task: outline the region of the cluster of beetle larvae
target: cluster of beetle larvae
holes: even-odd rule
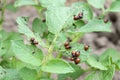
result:
[[[79,20],[83,18],[83,12],[79,12],[81,13],[78,13],[77,17],[76,15],[74,15],[73,20]],[[107,23],[109,20],[106,18],[104,18],[104,23]],[[101,19],[100,17],[99,19]]]
[[[78,64],[80,61],[79,57],[80,55],[80,51],[76,51],[74,49],[71,53],[71,58],[70,59],[72,62],[73,60],[75,64]],[[73,47],[70,46],[70,42],[72,41],[68,40],[64,43],[64,46],[66,50],[69,50]],[[89,46],[88,45],[84,45],[84,49],[86,52],[89,48]]]
[[[38,41],[35,40],[35,38],[31,38],[30,40],[32,45],[38,45],[39,44]]]
[[[80,51],[74,51],[74,49],[71,53],[71,58],[70,59],[72,62],[73,60],[75,64],[78,64],[80,61],[79,57],[80,55]],[[70,45],[71,40],[69,38],[64,44],[65,49],[68,50],[72,48]],[[77,15],[74,15],[73,20],[79,20],[83,18],[83,12],[81,12]],[[87,51],[89,47],[88,45],[85,45],[84,48],[85,51]]]

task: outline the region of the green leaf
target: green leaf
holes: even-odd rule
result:
[[[7,39],[9,35],[10,34],[6,34],[8,33],[3,30],[1,30],[0,33],[0,41],[3,41]]]
[[[43,31],[44,33],[47,29],[47,27],[46,23],[42,22],[40,19],[36,18],[35,18],[32,24],[32,28],[34,32],[41,34],[43,34]]]
[[[41,50],[38,48],[34,46],[29,46],[31,45],[27,46],[30,51],[30,55],[31,53],[32,55],[33,56],[37,59],[41,61],[43,60],[44,56]],[[13,65],[16,64],[15,67],[18,69],[22,69],[20,68],[26,67],[32,69],[36,69],[36,66],[34,66],[28,63],[27,65],[27,63],[23,63],[23,62],[17,59],[15,61],[14,59]],[[12,64],[12,63],[11,62],[11,64]]]
[[[112,2],[116,1],[118,0],[112,0]]]
[[[6,4],[6,9],[11,10],[9,11],[16,12],[17,10],[16,6],[15,8],[13,4],[8,4],[7,6]]]
[[[67,80],[67,78],[72,78],[70,79],[74,80],[80,77],[84,72],[84,70],[82,70],[80,66],[70,63],[70,64],[72,67],[73,69],[74,67],[75,72],[71,73],[63,74],[59,74],[58,76],[58,80]]]
[[[60,47],[60,45],[61,47],[66,40],[67,40],[66,36],[64,32],[60,32],[62,33],[59,33],[59,36],[56,42],[56,46]]]
[[[19,71],[15,69],[6,69],[6,74],[3,80],[22,80],[22,79],[19,74]]]
[[[40,60],[42,60],[44,56],[42,50],[34,46],[27,46],[34,57],[35,57]]]
[[[73,14],[72,16],[73,18],[73,15],[77,15],[81,12],[83,12],[83,20],[89,21],[90,20],[93,18],[93,14],[92,10],[88,4],[84,2],[75,2],[77,3],[73,3],[71,7],[72,8],[71,13],[73,11],[72,15]]]
[[[100,57],[100,59],[99,59],[102,64],[106,66],[110,66],[111,64],[115,64],[116,68],[116,69],[120,69],[120,52],[119,52],[116,50],[111,48],[111,49],[106,50]]]
[[[0,56],[3,56],[4,54],[4,58],[9,58],[13,56],[14,55],[12,50],[11,47],[11,40],[21,40],[22,39],[18,33],[12,32],[6,32],[2,30],[1,32],[0,30],[0,38],[1,36],[0,41]]]
[[[46,15],[46,17],[48,29],[51,33],[55,34],[59,33],[64,26],[70,15],[69,12],[69,8],[65,7],[61,7],[57,8],[55,7],[51,7],[47,10]]]
[[[77,28],[80,28],[85,25],[85,22],[81,20],[78,20],[80,21],[75,21],[77,22],[73,23]]]
[[[117,65],[117,69],[119,69],[120,71],[120,60],[118,60],[115,64]]]
[[[8,54],[12,56],[13,54],[11,48],[10,50],[11,46],[10,40],[6,40],[1,42],[0,51],[1,54],[0,55],[1,56]]]
[[[104,59],[100,61],[103,65],[107,67],[110,66],[111,66],[112,62],[112,60],[110,56],[109,56]]]
[[[29,80],[27,79],[32,80],[36,80],[37,78],[37,72],[34,70],[26,68],[21,68],[23,69],[19,70],[20,75],[23,80]]]
[[[66,1],[67,0],[39,0],[39,1],[43,7],[48,7],[52,6],[57,7],[64,6]]]
[[[50,32],[49,32],[47,36],[47,41],[52,42],[54,37],[56,36]]]
[[[54,73],[59,73],[57,74],[64,73],[70,73],[74,72],[74,70],[69,63],[63,60],[59,59],[53,59],[49,61],[47,63],[41,67],[41,70],[45,72]]]
[[[28,5],[38,5],[36,4],[38,3],[33,0],[16,0],[14,6],[17,7]]]
[[[101,32],[100,31],[104,32],[102,31],[107,32],[111,32],[110,25],[111,27],[111,23],[110,22],[106,23],[103,22],[103,20],[100,20],[94,19],[92,20],[86,24],[86,25],[82,27],[78,30],[74,31],[67,31],[70,32],[76,33],[85,32],[99,32],[97,31]]]
[[[28,63],[24,63],[23,61],[17,59],[13,59],[10,64],[11,66],[9,67],[14,68],[15,68],[19,70],[25,67],[30,69],[34,69],[39,68]]]
[[[85,22],[82,20],[77,20],[79,21],[75,21],[68,29],[65,30],[68,30],[67,33],[69,35],[73,38],[74,36],[78,35],[80,39],[82,36],[82,35],[84,35],[84,33],[76,33],[72,31],[79,29],[85,25]]]
[[[45,47],[45,44],[42,40],[38,33],[34,34],[29,28],[27,25],[28,19],[29,21],[28,17],[18,17],[16,21],[17,21],[18,25],[18,29],[19,33],[25,34],[27,36],[28,40],[29,40],[34,37],[36,41],[38,41],[41,46]]]
[[[17,21],[18,25],[18,31],[23,34],[24,34],[29,38],[34,37],[34,35],[32,31],[31,31],[27,25],[26,17],[18,17],[16,21]]]
[[[104,6],[105,0],[87,0],[89,4],[96,8],[103,8]]]
[[[15,52],[15,57],[20,60],[26,63],[30,64],[34,66],[40,66],[41,64],[41,60],[32,55],[32,53],[31,48],[29,48],[22,42],[24,41],[12,41],[12,47],[14,54]]]
[[[52,80],[54,79],[44,78],[39,79],[42,80]]]
[[[2,79],[6,76],[5,75],[6,70],[0,66],[0,80],[4,80]]]
[[[117,0],[113,2],[112,3],[110,7],[109,9],[108,7],[108,11],[113,12],[120,12],[120,5],[119,7],[120,3],[120,0]]]
[[[111,57],[113,62],[115,62],[119,60],[120,60],[120,52],[119,52],[116,50],[111,48],[107,50],[102,54],[101,55],[99,60],[102,61],[106,59],[107,57]]]
[[[107,70],[107,68],[99,62],[92,56],[89,56],[88,60],[87,61],[88,64],[92,67],[102,70]]]
[[[113,76],[115,72],[115,66],[113,65],[110,67],[109,68],[107,71],[99,71],[101,70],[94,71],[85,78],[85,80],[112,80]]]
[[[106,32],[110,32],[112,30],[110,29],[111,23],[110,22],[106,23],[103,22],[103,20],[99,20],[95,19],[91,20],[90,22],[87,22],[89,23],[79,29],[77,32],[95,32],[100,31],[98,32],[102,31]]]
[[[68,8],[70,7],[49,7],[46,13],[46,17],[48,29],[51,33],[56,34],[58,34],[63,28],[68,27],[74,23],[73,16],[73,15],[77,14],[78,16],[78,13],[83,12],[84,16],[83,19],[86,20],[91,20],[93,16],[92,12],[88,5],[85,3],[76,3],[71,6],[73,7]]]

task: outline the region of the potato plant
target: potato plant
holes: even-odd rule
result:
[[[7,0],[3,0],[1,3],[2,7],[1,8],[2,15],[0,18],[0,25],[4,21],[4,17],[3,17],[5,9],[10,9],[8,10],[16,11],[16,9],[22,6],[33,6],[38,11],[39,17],[34,19],[32,23],[32,27],[28,26],[30,17],[24,16],[19,16],[16,20],[18,29],[17,33],[15,32],[7,32],[3,30],[2,26],[0,26],[0,76],[0,80],[68,80],[79,80],[78,78],[84,74],[89,73],[83,80],[112,80],[113,77],[116,70],[120,70],[120,53],[112,48],[107,50],[103,53],[100,56],[91,54],[92,47],[88,44],[82,44],[78,42],[84,35],[84,34],[92,32],[111,32],[110,25],[111,27],[111,22],[106,19],[106,15],[110,12],[119,12],[120,10],[120,0],[113,0],[111,5],[106,9],[104,8],[105,0],[88,0],[85,2],[77,2],[73,3],[69,6],[65,5],[66,0],[16,0],[14,4],[15,5],[9,5],[8,7]],[[97,16],[95,15],[93,10],[92,7],[96,8],[101,10],[101,14]],[[83,69],[79,64],[82,64],[80,63],[85,63],[88,67],[87,69]],[[54,74],[57,74],[57,78],[51,76]]]

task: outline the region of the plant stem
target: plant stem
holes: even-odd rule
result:
[[[2,6],[1,12],[0,25],[0,30],[2,30],[2,26],[4,18],[4,13],[6,4],[6,0],[4,0],[3,5],[1,2]]]
[[[48,50],[48,54],[46,56],[43,60],[42,64],[45,65],[46,61],[51,59],[52,57],[52,55],[54,47],[54,43],[56,42],[58,35],[59,34],[55,35],[55,37],[52,42]],[[51,74],[52,73],[48,73],[48,77],[50,78]]]
[[[54,49],[54,43],[56,42],[58,35],[55,35],[55,39],[54,37],[53,41],[50,46],[48,50],[48,56],[50,60],[52,57],[53,47]]]
[[[101,13],[100,18],[104,18],[105,16],[108,12],[109,11],[105,10],[104,6],[102,9],[102,15]]]
[[[51,59],[52,57],[52,55],[54,47],[54,43],[56,42],[58,35],[55,35],[55,37],[52,42],[48,50],[48,53],[45,58],[44,57],[42,64],[43,62],[43,66],[46,62],[46,61]]]

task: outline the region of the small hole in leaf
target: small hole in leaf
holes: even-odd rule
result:
[[[32,54],[35,54],[35,51],[33,51]]]
[[[1,49],[5,49],[3,46]]]

